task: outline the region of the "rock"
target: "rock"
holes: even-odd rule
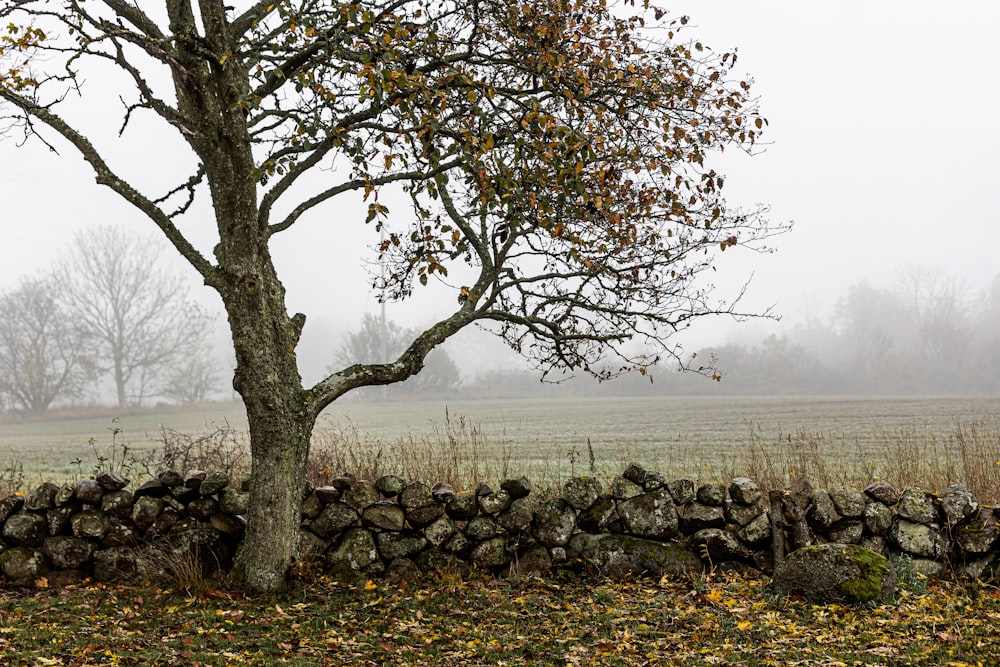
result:
[[[947,539],[933,526],[920,523],[916,523],[897,517],[890,531],[890,538],[905,552],[914,556],[925,558],[938,558],[946,552],[948,547]]]
[[[23,506],[25,510],[34,511],[44,511],[55,507],[55,497],[59,487],[51,482],[45,482],[37,487],[30,493],[26,496]]]
[[[842,519],[829,528],[827,532],[827,536],[830,541],[845,544],[858,544],[864,533],[864,524],[862,520],[856,519]]]
[[[772,536],[771,524],[769,517],[765,512],[742,527],[737,531],[736,536],[742,543],[752,548],[762,548],[769,544]]]
[[[404,508],[411,509],[424,507],[435,504],[435,500],[429,486],[421,482],[415,482],[405,487],[400,495],[399,502]]]
[[[236,489],[225,489],[220,496],[220,511],[234,515],[246,515],[249,508],[249,492]]]
[[[0,499],[0,523],[4,522],[12,515],[23,507],[24,503],[24,498],[16,495],[10,495]]]
[[[124,489],[130,482],[130,480],[117,473],[110,471],[102,471],[97,474],[95,479],[98,485],[103,489],[107,491],[118,491]]]
[[[998,537],[1000,533],[998,529],[998,523],[991,508],[980,508],[976,517],[956,527],[953,532],[953,538],[961,553],[968,557],[976,557],[985,555],[998,546]]]
[[[867,496],[880,503],[889,507],[896,505],[900,500],[900,494],[891,484],[884,482],[875,482],[866,487],[864,492]]]
[[[459,493],[450,499],[446,505],[446,512],[449,517],[458,520],[465,520],[470,519],[478,514],[479,508],[476,495],[471,493]]]
[[[470,553],[470,557],[473,563],[477,566],[490,569],[504,566],[509,564],[511,560],[511,556],[506,547],[506,540],[502,537],[494,537],[475,546]]]
[[[809,521],[814,528],[819,531],[825,531],[837,521],[841,518],[828,492],[822,489],[813,491],[810,502],[811,506],[808,515]]]
[[[48,525],[48,531],[49,535],[57,535],[70,532],[70,520],[73,515],[81,510],[81,506],[75,503],[56,507],[47,511],[45,515]]]
[[[332,478],[330,484],[332,486],[342,494],[352,488],[357,481],[355,475],[348,473],[338,475]]]
[[[376,480],[375,485],[379,492],[386,498],[391,498],[399,495],[406,486],[405,480],[398,476],[394,475],[385,475]]]
[[[44,514],[38,512],[20,511],[9,517],[3,527],[2,535],[4,539],[15,546],[34,547],[41,547],[45,538],[49,536],[48,523]]]
[[[689,540],[689,545],[699,547],[699,553],[707,553],[712,563],[716,564],[731,561],[740,561],[749,560],[753,554],[731,533],[719,528],[706,528],[695,533]]]
[[[590,477],[573,477],[564,484],[562,491],[562,498],[572,507],[578,510],[585,510],[591,507],[603,493],[603,487],[598,479]]]
[[[876,535],[882,535],[891,527],[893,514],[889,507],[879,502],[872,502],[867,505],[863,514],[863,522],[865,529],[869,534]]]
[[[522,576],[531,575],[544,575],[550,573],[552,569],[553,562],[548,549],[540,545],[533,545],[517,555],[516,563],[517,569],[517,573]]]
[[[664,476],[657,472],[647,472],[644,480],[642,483],[643,490],[647,492],[664,488],[667,482]]]
[[[684,507],[679,520],[679,530],[686,535],[691,535],[703,529],[721,527],[725,525],[724,508],[719,506],[710,506],[695,502]]]
[[[353,527],[344,531],[336,545],[328,554],[328,560],[332,563],[343,563],[358,571],[364,570],[378,561],[378,555],[374,538],[368,529]]]
[[[608,532],[608,527],[617,517],[617,506],[611,495],[602,495],[590,507],[578,513],[577,522],[581,530],[593,533],[601,533]]]
[[[526,532],[530,529],[534,516],[535,509],[537,508],[537,503],[534,498],[527,496],[522,496],[511,503],[509,508],[496,516],[497,523],[505,529],[510,534],[515,535]]]
[[[725,486],[721,484],[710,483],[701,485],[697,490],[696,497],[697,501],[705,505],[723,507],[727,491]]]
[[[319,536],[326,538],[331,538],[344,529],[352,525],[358,520],[359,516],[357,512],[347,505],[342,503],[334,503],[327,506],[319,516],[311,522],[310,529]]]
[[[138,542],[138,535],[134,526],[126,523],[117,517],[109,516],[109,526],[107,531],[101,541],[101,546],[105,548],[134,545]]]
[[[411,527],[416,529],[420,529],[429,525],[440,518],[445,515],[445,509],[443,505],[436,503],[422,507],[410,509],[406,511],[406,518]]]
[[[566,548],[568,558],[579,559],[594,566],[603,574],[609,576],[619,576],[627,574],[639,574],[657,577],[665,575],[675,577],[687,576],[702,569],[700,558],[689,549],[675,544],[657,542],[627,535],[578,533],[571,539]]]
[[[832,486],[829,491],[829,495],[836,509],[836,512],[845,518],[859,518],[863,515],[866,505],[865,497],[863,493],[846,485],[839,484]]]
[[[61,507],[71,502],[75,497],[75,490],[72,485],[66,484],[59,488],[54,497],[54,503],[56,507]]]
[[[635,463],[630,463],[626,468],[622,476],[627,480],[641,486],[645,480],[648,472],[641,466]]]
[[[120,518],[128,517],[131,511],[133,501],[132,494],[126,490],[117,490],[104,493],[101,502],[101,510],[112,516]]]
[[[219,505],[217,500],[211,496],[205,496],[193,500],[187,504],[187,510],[191,516],[202,521],[206,521],[219,511]]]
[[[501,483],[501,488],[509,494],[512,500],[517,500],[529,495],[532,490],[532,486],[530,482],[527,478],[523,476],[515,479],[511,478]]]
[[[161,498],[169,493],[169,488],[160,480],[155,478],[147,481],[137,488],[133,495],[137,498],[144,497],[150,497]]]
[[[454,521],[446,516],[437,520],[423,529],[423,533],[429,544],[435,548],[441,548],[448,543],[455,534],[457,529]]]
[[[172,487],[169,494],[180,503],[185,504],[201,496],[197,488],[185,485]]]
[[[477,497],[480,511],[489,515],[495,515],[507,509],[511,505],[512,499],[508,492],[502,490]]]
[[[488,484],[484,482],[478,482],[474,492],[477,497],[492,494],[494,491],[492,487]]]
[[[324,506],[332,503],[338,500],[341,496],[341,492],[332,486],[320,486],[315,488],[313,492]]]
[[[328,541],[318,536],[310,530],[304,528],[299,530],[298,543],[298,559],[305,562],[312,562],[318,560],[326,552],[330,545]]]
[[[806,547],[793,552],[776,565],[773,577],[773,588],[777,593],[802,595],[813,602],[841,602],[858,603],[890,600],[895,594],[895,570],[882,555],[856,545],[826,544]]]
[[[427,545],[427,539],[422,535],[391,531],[385,531],[377,533],[376,540],[378,550],[384,560],[389,561],[399,558],[411,557],[420,553]]]
[[[394,503],[386,501],[381,501],[367,507],[362,511],[361,516],[362,524],[366,526],[388,531],[393,531],[398,532],[403,530],[405,524],[406,518],[404,511],[400,506]]]
[[[186,472],[184,476],[183,485],[192,489],[199,490],[201,485],[207,478],[207,472],[199,469],[191,469]]]
[[[0,570],[9,581],[18,584],[26,585],[31,584],[51,570],[51,566],[46,556],[40,551],[31,548],[18,546],[0,552]]]
[[[675,505],[680,506],[686,505],[696,500],[696,487],[693,480],[685,478],[680,478],[669,482],[667,488],[672,498]]]
[[[382,500],[382,496],[376,487],[372,482],[365,480],[356,480],[350,488],[342,492],[342,497],[345,503],[351,508],[359,512],[366,507]]]
[[[913,488],[906,488],[903,493],[898,504],[897,513],[902,518],[915,523],[924,524],[932,524],[937,518],[937,512],[932,495],[919,489]]]
[[[676,536],[678,528],[678,516],[673,504],[671,494],[665,489],[662,489],[640,495],[618,504],[618,514],[622,521],[626,530],[631,534],[638,537],[666,540]]]
[[[946,527],[954,527],[977,513],[979,509],[979,504],[975,497],[967,487],[959,484],[946,487],[937,496]]]
[[[63,570],[85,569],[89,564],[98,546],[93,541],[67,536],[56,536],[45,539],[42,551],[48,556],[54,567]]]
[[[93,556],[94,566],[94,579],[105,582],[116,581],[133,581],[139,579],[140,569],[139,558],[135,549],[128,547],[117,547],[96,551]]]
[[[576,525],[576,515],[572,508],[562,499],[558,498],[544,502],[536,509],[533,522],[535,538],[543,545],[548,547],[557,546],[564,546],[569,540]]]
[[[431,493],[434,500],[439,503],[447,503],[448,500],[455,495],[455,490],[451,485],[443,482],[436,482],[431,488]]]
[[[735,502],[741,505],[754,505],[760,502],[762,498],[761,492],[757,484],[751,479],[744,477],[738,477],[732,479],[729,486],[729,497]]]
[[[731,500],[727,500],[724,507],[724,515],[727,522],[735,524],[739,526],[745,526],[766,512],[766,508],[763,504],[759,503],[747,505],[741,504]]]
[[[99,505],[103,496],[104,491],[95,480],[83,479],[76,483],[74,491],[75,496],[80,502],[92,505]]]
[[[616,477],[612,482],[611,493],[613,498],[617,500],[626,500],[643,493],[643,489],[641,485],[635,483],[623,477]]]
[[[478,541],[487,540],[500,534],[504,531],[495,520],[488,516],[477,516],[470,520],[466,526],[464,531],[467,536]]]
[[[166,506],[159,514],[147,530],[145,535],[145,539],[150,540],[167,534],[180,519],[180,513],[175,508]]]
[[[325,505],[313,490],[303,501],[300,510],[302,517],[308,519],[316,519],[325,507]]]
[[[199,488],[199,492],[201,496],[212,496],[224,490],[228,485],[230,480],[228,474],[222,471],[217,471],[210,474],[202,481]]]
[[[413,560],[404,557],[395,559],[387,566],[386,570],[383,574],[383,578],[392,583],[410,582],[419,580],[423,577],[423,573]]]
[[[468,575],[470,569],[467,563],[450,553],[446,553],[436,549],[428,549],[420,554],[415,560],[419,568],[425,573],[442,572],[456,573],[462,576]]]
[[[238,540],[245,534],[246,522],[241,516],[217,512],[211,516],[208,523],[213,528],[223,535]]]
[[[475,545],[463,532],[457,531],[444,547],[444,551],[454,554],[463,555],[467,555]]]
[[[184,477],[179,472],[172,470],[165,470],[158,474],[157,478],[165,487],[172,488],[183,485],[184,481]]]

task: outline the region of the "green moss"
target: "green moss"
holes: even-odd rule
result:
[[[881,595],[882,583],[889,567],[888,561],[881,555],[868,549],[858,548],[845,551],[843,555],[847,561],[857,567],[859,572],[856,578],[846,580],[840,584],[840,592],[850,601],[866,601],[878,599]]]

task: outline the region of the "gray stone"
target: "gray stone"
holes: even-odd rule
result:
[[[136,550],[130,547],[116,547],[96,551],[93,556],[94,566],[94,578],[99,581],[126,581],[139,579],[140,571],[139,557]]]
[[[508,492],[501,490],[478,497],[479,508],[482,513],[490,515],[495,515],[509,508],[511,504],[512,499]]]
[[[581,530],[594,533],[603,533],[608,531],[608,527],[617,517],[617,506],[613,498],[609,495],[603,495],[596,500],[590,507],[580,512],[577,517],[577,523]]]
[[[308,562],[318,560],[326,552],[330,545],[328,541],[318,536],[311,531],[303,528],[299,530],[298,543],[298,558],[303,561]]]
[[[353,527],[344,531],[336,545],[327,555],[331,564],[342,563],[357,571],[364,570],[378,561],[378,555],[374,538],[368,529]]]
[[[101,502],[101,509],[108,514],[120,518],[128,517],[131,511],[133,503],[132,494],[126,490],[107,491],[103,496]]]
[[[229,484],[230,480],[228,474],[222,471],[217,471],[209,474],[201,483],[199,489],[200,496],[209,496],[214,495],[224,490]]]
[[[345,473],[336,476],[331,479],[330,484],[342,494],[353,487],[357,480],[356,479],[355,475],[349,473]]]
[[[42,549],[56,568],[65,570],[82,569],[88,566],[97,548],[96,544],[89,540],[67,536],[57,536],[47,538]]]
[[[772,536],[771,524],[769,517],[765,512],[739,529],[736,534],[737,538],[743,543],[753,548],[761,548],[769,544]]]
[[[695,482],[687,478],[679,478],[669,482],[667,487],[675,505],[680,506],[686,505],[695,501],[697,496]]]
[[[459,493],[450,499],[446,505],[446,512],[449,517],[458,520],[465,520],[470,519],[478,514],[479,509],[476,495],[471,493]]]
[[[70,520],[73,515],[81,510],[81,506],[75,503],[55,507],[55,508],[48,510],[45,514],[48,525],[48,529],[49,535],[57,535],[71,531],[70,524]]]
[[[807,547],[793,552],[776,565],[773,577],[773,588],[777,593],[801,595],[812,601],[858,603],[890,600],[895,594],[895,569],[882,555],[856,545],[826,544]]]
[[[532,486],[530,482],[527,478],[523,476],[519,478],[510,478],[501,483],[501,488],[508,493],[514,501],[529,495],[532,490]]]
[[[725,503],[724,509],[725,521],[741,526],[745,526],[766,512],[766,508],[763,504],[759,503],[747,505],[737,503],[730,500]]]
[[[486,516],[477,516],[470,520],[466,526],[464,531],[467,536],[478,541],[489,539],[502,533],[502,529],[496,521],[492,517]]]
[[[12,515],[23,507],[24,503],[24,498],[16,495],[10,495],[0,499],[0,523],[4,522]]]
[[[443,482],[436,482],[431,488],[431,493],[434,500],[439,503],[447,503],[448,500],[455,495],[455,490],[450,484]]]
[[[622,476],[626,479],[636,484],[641,486],[645,480],[648,472],[641,466],[635,463],[630,463],[626,468]]]
[[[891,527],[893,514],[890,508],[879,502],[872,502],[867,504],[863,516],[864,526],[867,532],[873,535],[882,535]]]
[[[440,549],[446,545],[455,534],[457,529],[454,521],[444,516],[423,529],[423,533],[428,542],[432,547]]]
[[[626,500],[643,493],[643,489],[641,485],[635,483],[623,477],[618,476],[612,482],[611,493],[613,498],[617,500]]]
[[[937,518],[937,512],[932,495],[922,490],[914,488],[906,488],[901,496],[897,510],[899,516],[911,522],[922,524],[932,524]]]
[[[425,507],[436,503],[430,487],[422,482],[415,482],[405,487],[400,495],[399,502],[404,508],[411,509]]]
[[[134,494],[136,498],[148,496],[159,498],[163,497],[169,493],[169,487],[160,480],[155,478],[145,482],[137,488]]]
[[[697,490],[696,497],[697,501],[705,505],[722,507],[726,498],[726,488],[723,484],[710,483],[701,485]]]
[[[74,491],[76,497],[80,502],[92,505],[99,505],[103,496],[104,491],[96,481],[88,479],[83,479],[78,481]]]
[[[544,547],[540,545],[535,545],[526,549],[518,554],[516,560],[517,573],[522,576],[531,575],[544,575],[551,572],[553,562],[548,550]]]
[[[603,487],[598,479],[590,477],[573,477],[566,482],[562,490],[562,498],[572,507],[578,510],[585,510],[591,507],[603,493]]]
[[[724,527],[725,523],[724,508],[717,506],[710,506],[695,502],[684,507],[679,519],[679,530],[686,535],[691,535],[706,528]]]
[[[207,479],[207,471],[196,469],[192,469],[185,472],[183,485],[189,488],[197,490],[200,489],[201,483]]]
[[[475,490],[475,494],[477,497],[492,494],[494,491],[492,487],[488,484],[481,481],[477,483]]]
[[[933,559],[938,558],[947,551],[948,544],[945,537],[931,525],[916,523],[897,517],[890,531],[890,537],[903,551],[914,556]]]
[[[407,558],[419,554],[427,545],[427,539],[422,535],[391,531],[384,531],[377,534],[376,539],[378,550],[384,560],[389,561],[399,558]]]
[[[197,488],[185,485],[172,487],[170,490],[170,495],[182,504],[184,504],[199,497],[199,493]]]
[[[973,557],[985,555],[998,546],[1000,534],[998,527],[998,522],[990,508],[982,507],[976,517],[956,527],[953,532],[953,538],[961,553],[966,556]]]
[[[642,483],[643,490],[647,492],[661,489],[665,487],[667,483],[667,481],[661,473],[655,472],[647,472],[644,480]]]
[[[179,511],[172,507],[166,505],[155,519],[151,526],[147,529],[145,537],[148,540],[167,534],[180,519],[180,515]]]
[[[51,566],[46,556],[40,551],[26,547],[15,547],[0,552],[0,569],[9,581],[20,584],[32,584],[39,578],[45,575],[51,570]]]
[[[73,486],[68,484],[66,484],[59,488],[54,497],[54,503],[56,507],[61,507],[73,501],[75,497],[75,490]]]
[[[666,540],[676,536],[678,528],[678,516],[673,504],[671,495],[665,488],[655,491],[643,494],[618,504],[618,514],[622,521],[626,530],[631,534],[638,537]]]
[[[34,547],[41,547],[45,538],[49,536],[48,523],[44,514],[37,512],[21,511],[10,516],[4,524],[2,534],[4,539],[15,546]]]
[[[137,544],[139,536],[134,526],[121,520],[117,517],[109,516],[109,524],[108,529],[101,541],[101,547],[106,548],[133,545]]]
[[[576,515],[572,508],[562,499],[558,498],[544,502],[536,509],[533,523],[535,537],[541,544],[548,547],[557,546],[564,546],[569,540],[576,525]]]
[[[381,494],[388,498],[398,496],[406,486],[405,480],[398,476],[394,475],[385,475],[376,480],[375,485]]]
[[[183,485],[184,481],[183,477],[179,472],[172,470],[163,470],[157,476],[157,478],[165,487],[172,488]]]
[[[900,493],[890,484],[886,482],[874,482],[865,488],[864,492],[867,496],[880,503],[889,507],[896,505],[900,499]]]
[[[571,539],[566,548],[566,556],[584,561],[597,568],[600,573],[609,576],[619,576],[629,574],[640,574],[652,576],[684,577],[700,571],[702,567],[699,557],[689,549],[675,544],[657,542],[627,535],[578,533]]]
[[[325,507],[325,503],[322,502],[314,490],[314,491],[310,493],[302,503],[301,508],[301,514],[303,518],[310,519],[316,519]]]
[[[742,561],[749,560],[752,556],[751,552],[738,540],[734,534],[719,528],[706,528],[695,533],[689,540],[689,545],[699,547],[699,553],[706,553],[714,564],[730,561]]]
[[[390,562],[382,576],[383,578],[392,583],[410,582],[420,580],[423,576],[422,571],[412,559],[403,557],[404,558],[398,558]]]
[[[959,484],[946,487],[937,496],[946,527],[954,527],[977,513],[979,509],[979,504],[976,498],[966,486]]]
[[[220,496],[220,511],[230,514],[237,515],[243,515],[247,514],[249,507],[249,492],[236,489],[225,489]]]
[[[232,515],[220,512],[217,512],[211,516],[208,522],[210,526],[218,531],[222,534],[237,539],[241,539],[245,532],[246,524],[246,520],[242,517],[238,515]]]
[[[506,540],[502,537],[494,537],[475,546],[470,553],[470,557],[473,563],[480,567],[491,569],[508,565],[511,561],[511,555],[506,546]]]
[[[751,479],[744,477],[738,477],[732,479],[729,486],[729,497],[738,504],[745,505],[754,505],[760,502],[762,498],[761,492],[757,484]]]
[[[846,544],[858,544],[864,533],[864,524],[862,520],[858,519],[843,519],[831,526],[827,532],[827,536],[830,541]]]
[[[830,498],[833,502],[837,512],[844,518],[858,518],[862,517],[866,506],[865,495],[859,491],[846,485],[836,484],[831,487],[829,491]]]
[[[516,535],[529,530],[533,520],[537,502],[533,497],[527,496],[522,496],[511,503],[509,508],[505,511],[496,516],[497,523],[505,529],[509,534]]]
[[[219,505],[217,500],[211,496],[206,496],[195,499],[188,503],[187,509],[191,516],[203,521],[210,519],[215,513],[219,511]]]
[[[362,523],[366,526],[388,531],[393,531],[398,532],[403,530],[405,524],[406,518],[404,511],[400,506],[394,503],[386,501],[381,501],[365,508],[361,514]]]
[[[825,531],[837,521],[841,518],[828,492],[822,489],[817,489],[812,494],[810,504],[811,505],[808,516],[811,525],[820,531]]]
[[[359,512],[366,507],[382,500],[382,496],[376,487],[372,482],[365,480],[357,480],[350,488],[342,492],[342,497],[345,503],[351,508]]]
[[[31,511],[44,511],[55,507],[55,497],[59,487],[51,482],[45,482],[37,487],[26,496],[24,503],[24,509]]]
[[[464,555],[469,553],[473,547],[475,543],[460,531],[456,532],[444,547],[444,550],[450,553]]]
[[[327,506],[324,510],[310,525],[310,529],[318,535],[325,538],[330,538],[356,522],[358,518],[357,512],[347,505],[342,503],[334,503]]]
[[[163,501],[159,498],[151,496],[142,496],[137,498],[132,508],[131,517],[135,525],[141,530],[148,530],[164,507]]]
[[[97,474],[95,479],[98,485],[103,489],[107,491],[118,491],[124,489],[131,481],[120,474],[110,471],[102,471]]]
[[[416,529],[420,529],[429,525],[440,518],[445,515],[445,507],[437,503],[433,504],[406,510],[406,518],[411,527]]]
[[[341,492],[333,486],[320,486],[315,488],[313,492],[316,496],[323,504],[324,506],[332,503],[338,500],[341,496]]]

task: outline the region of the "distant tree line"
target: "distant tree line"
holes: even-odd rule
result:
[[[213,319],[206,309],[190,299],[179,277],[160,267],[159,254],[151,242],[111,226],[80,232],[52,270],[22,279],[18,284],[0,294],[0,405],[11,410],[38,412],[57,404],[77,400],[90,404],[95,403],[102,384],[111,387],[118,407],[138,406],[154,396],[185,403],[202,400],[218,387],[219,375],[209,338]]]

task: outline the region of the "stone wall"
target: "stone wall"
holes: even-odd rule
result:
[[[768,572],[787,553],[806,546],[833,542],[861,545],[892,558],[908,556],[917,571],[935,575],[947,567],[964,576],[987,579],[1000,576],[999,509],[981,506],[965,486],[950,486],[935,495],[915,488],[899,491],[880,481],[861,491],[843,486],[814,490],[804,481],[764,496],[753,480],[736,478],[729,484],[696,484],[688,479],[670,480],[632,464],[606,488],[597,478],[570,478],[559,497],[537,497],[527,479],[508,479],[495,489],[482,483],[473,491],[457,492],[446,484],[411,483],[391,475],[370,482],[342,474],[328,487],[307,487],[302,506],[301,556],[312,567],[358,571],[367,576],[407,577],[440,569],[543,572],[563,565],[611,575],[629,572],[676,575],[726,564],[740,564]],[[154,579],[179,558],[193,558],[205,572],[226,571],[244,530],[249,481],[232,487],[225,474],[189,471],[185,476],[169,470],[129,492],[129,481],[111,472],[64,486],[46,483],[29,493],[0,499],[0,582],[33,583],[44,577],[51,586],[92,578],[100,581]]]

